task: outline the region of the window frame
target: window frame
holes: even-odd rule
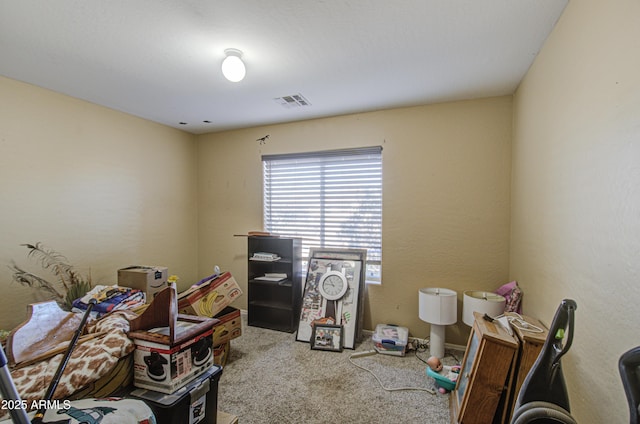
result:
[[[310,248],[364,248],[374,253],[367,254],[366,283],[381,284],[382,247],[383,169],[382,146],[319,151],[300,153],[263,155],[263,223],[265,231],[282,236],[302,238],[303,260],[307,261]],[[299,214],[303,213],[305,201],[318,217],[313,217],[310,210],[304,220],[298,216],[295,222],[301,223],[299,228],[283,225],[284,202],[297,205],[293,210]],[[360,222],[353,221],[353,212],[361,213],[366,212],[367,220]],[[318,224],[314,231],[319,232],[318,237],[312,237],[305,224],[305,219],[308,225]],[[357,204],[359,208],[339,207],[341,199],[345,203]],[[343,238],[345,224],[351,227]],[[296,200],[282,200],[287,194]],[[291,186],[290,191],[286,191],[287,186]]]

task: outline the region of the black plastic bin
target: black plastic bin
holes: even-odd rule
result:
[[[171,394],[166,394],[144,389],[137,389],[131,392],[131,397],[143,400],[153,410],[158,424],[191,423],[216,424],[217,418],[217,403],[218,383],[223,369],[219,366],[213,365],[210,369],[187,384],[182,388]]]

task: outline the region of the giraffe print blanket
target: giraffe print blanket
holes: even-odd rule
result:
[[[134,312],[124,310],[114,312],[87,324],[87,333],[106,332],[105,336],[87,341],[76,346],[58,383],[53,399],[64,399],[110,372],[115,366],[119,359],[131,353],[135,348],[133,341],[126,336],[129,330],[129,320],[137,317]],[[43,399],[61,361],[64,357],[64,353],[26,367],[12,370],[11,375],[17,390],[28,409]],[[0,410],[0,417],[8,413],[8,410]]]

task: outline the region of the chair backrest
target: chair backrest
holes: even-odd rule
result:
[[[619,360],[619,370],[628,402],[630,417],[630,424],[638,424],[640,420],[640,345],[624,353]]]

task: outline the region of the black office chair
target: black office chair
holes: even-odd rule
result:
[[[560,361],[562,357],[569,349],[572,343],[574,327],[574,312],[577,307],[576,302],[565,298],[557,310],[546,340],[538,357],[525,379],[518,395],[511,422],[513,424],[577,424],[570,412],[569,399]]]
[[[628,402],[630,417],[630,424],[638,424],[640,420],[640,345],[624,353],[619,360],[619,370]]]

